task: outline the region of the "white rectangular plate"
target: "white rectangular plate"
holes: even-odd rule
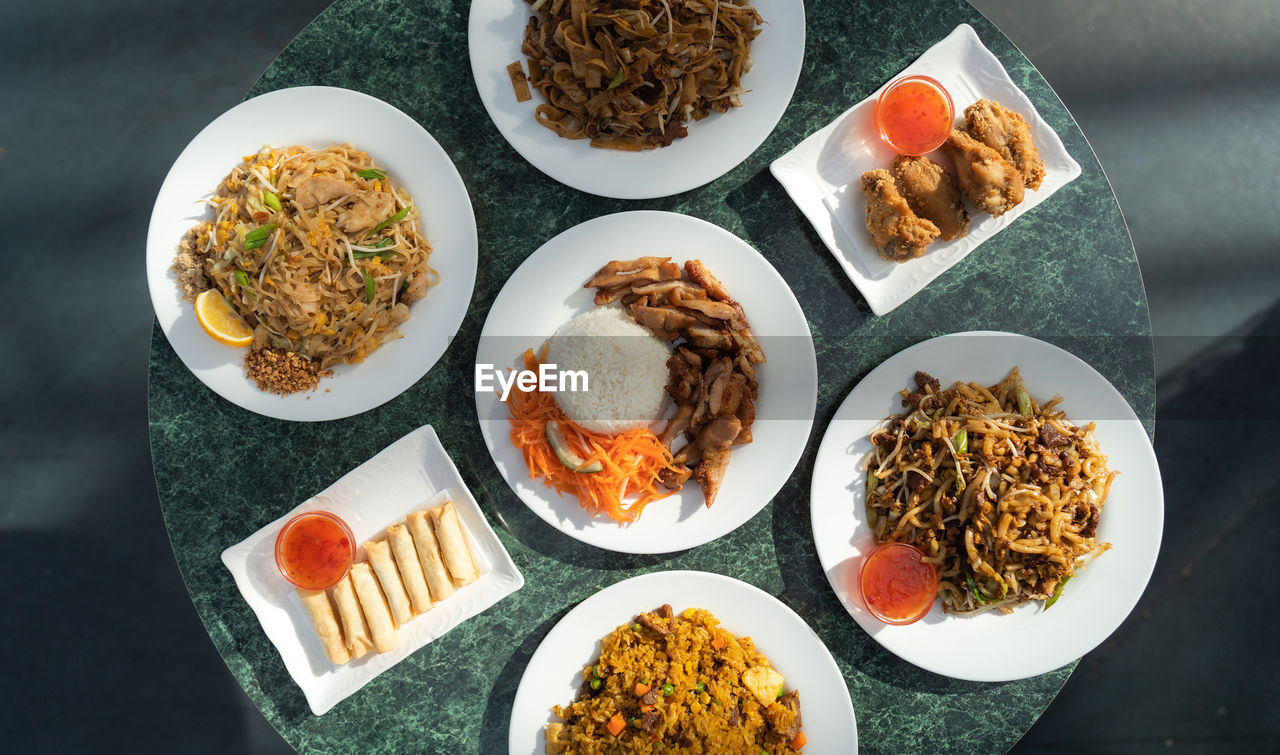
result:
[[[1023,202],[999,217],[972,211],[969,234],[949,242],[935,241],[922,257],[902,263],[885,260],[875,251],[865,226],[865,198],[857,181],[866,170],[891,167],[895,153],[881,141],[874,123],[874,106],[882,88],[848,110],[772,163],[771,171],[813,225],[818,234],[877,315],[886,314],[911,297],[981,244],[1081,174],[1081,167],[1068,154],[1058,135],[1045,121],[969,25],[963,23],[898,75],[924,74],[937,79],[950,93],[961,121],[964,108],[981,98],[997,101],[1026,118],[1036,146],[1046,165],[1046,175],[1039,190],[1027,190]],[[932,159],[949,166],[950,160],[940,152],[929,153]]]
[[[280,654],[289,673],[302,690],[314,714],[321,715],[407,656],[522,587],[525,581],[478,506],[430,425],[414,430],[338,480],[333,485],[222,553],[222,560],[232,574],[239,589]],[[399,628],[396,649],[382,655],[372,652],[343,666],[335,666],[326,657],[312,621],[292,587],[280,574],[274,560],[274,540],[285,521],[305,511],[324,510],[337,514],[347,523],[359,544],[382,535],[386,527],[403,520],[411,512],[423,507],[431,496],[445,490],[450,495],[469,536],[469,544],[483,576]]]

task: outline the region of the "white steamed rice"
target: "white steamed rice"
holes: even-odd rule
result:
[[[589,391],[562,390],[554,395],[557,404],[571,420],[587,430],[615,435],[631,428],[646,427],[664,416],[666,405],[667,361],[671,352],[669,345],[653,335],[616,307],[597,307],[573,318],[562,325],[549,340],[546,362],[554,363],[559,371],[582,370],[588,374]]]

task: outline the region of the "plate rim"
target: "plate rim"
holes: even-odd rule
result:
[[[342,87],[317,85],[279,88],[241,101],[209,122],[186,144],[170,166],[156,194],[148,222],[143,264],[154,317],[165,338],[185,368],[211,391],[235,406],[273,419],[304,422],[330,421],[362,414],[400,396],[434,368],[456,336],[474,299],[479,256],[478,230],[469,191],[448,152],[422,124],[392,104],[364,92]],[[422,141],[414,148],[450,169],[442,172],[435,179],[458,190],[452,194],[461,203],[453,210],[465,210],[465,214],[450,213],[460,221],[451,224],[450,233],[461,237],[454,248],[461,267],[451,279],[456,284],[465,283],[466,301],[440,313],[440,327],[431,333],[425,352],[436,352],[419,375],[416,368],[405,371],[387,395],[341,405],[328,402],[288,402],[288,398],[254,389],[252,402],[230,394],[218,381],[192,367],[191,361],[199,358],[196,347],[174,337],[175,322],[166,323],[161,302],[172,296],[176,284],[168,270],[178,242],[176,238],[170,243],[162,227],[173,219],[162,211],[184,169],[204,145],[245,110],[271,105],[279,107],[277,100],[316,97],[353,101],[376,108],[364,117],[396,122]],[[333,383],[322,381],[319,388],[331,387]]]
[[[483,63],[480,40],[485,36],[483,25],[492,20],[492,14],[485,14],[494,0],[477,0],[471,3],[468,18],[468,52],[473,84],[491,124],[496,128],[506,143],[526,162],[548,177],[567,187],[593,195],[615,199],[637,200],[662,198],[690,191],[719,179],[750,158],[774,132],[793,99],[803,68],[807,45],[806,13],[803,0],[788,0],[785,5],[781,4],[797,36],[795,48],[785,60],[791,64],[785,83],[779,91],[786,95],[768,103],[777,111],[760,122],[759,135],[750,137],[733,153],[703,172],[680,169],[678,180],[667,179],[667,183],[653,182],[657,188],[645,184],[637,188],[615,181],[596,184],[566,175],[559,161],[550,154],[531,148],[523,149],[517,144],[524,139],[513,139],[511,126],[501,117],[495,117],[495,111],[501,113],[498,102],[480,82],[494,72]],[[619,152],[612,150],[591,150],[597,152],[629,155],[646,154],[663,154],[661,149],[635,153]],[[526,58],[515,45],[516,59],[524,64]],[[535,139],[535,144],[554,144],[558,142]],[[556,140],[562,139],[548,130],[541,129]],[[520,105],[533,105],[539,96],[535,93],[534,100]],[[769,27],[769,18],[765,18],[764,29]],[[678,164],[687,169],[688,162]],[[592,149],[587,145],[582,145],[583,149]],[[530,108],[529,119],[533,116]]]
[[[1123,394],[1092,365],[1064,348],[1032,336],[1006,331],[984,331],[955,332],[932,337],[906,347],[880,362],[851,388],[834,412],[819,443],[810,480],[810,525],[820,566],[830,590],[854,622],[884,649],[903,660],[925,670],[945,677],[977,682],[1006,682],[1038,676],[1073,662],[1099,646],[1128,619],[1149,585],[1159,554],[1164,525],[1164,499],[1162,479],[1154,448],[1141,422]],[[1026,666],[1014,672],[983,674],[960,673],[936,663],[925,661],[885,642],[886,631],[896,629],[878,623],[872,618],[855,612],[853,606],[846,602],[835,582],[832,572],[841,563],[824,543],[819,520],[819,500],[824,490],[819,490],[820,466],[824,457],[834,453],[830,449],[839,439],[834,436],[838,423],[853,421],[841,418],[862,386],[870,384],[872,378],[894,367],[894,362],[908,358],[914,353],[943,341],[974,337],[1007,337],[1028,341],[1058,353],[1092,375],[1098,382],[1097,389],[1108,392],[1119,401],[1127,415],[1118,421],[1137,427],[1144,441],[1137,451],[1156,483],[1151,504],[1157,523],[1151,558],[1144,565],[1141,580],[1133,583],[1141,586],[1132,592],[1131,601],[1124,613],[1105,632],[1101,632],[1080,656],[1047,666],[1043,663]],[[965,620],[951,616],[950,620]]]
[[[787,419],[778,421],[805,423],[804,440],[793,449],[794,455],[787,474],[779,479],[777,487],[748,515],[724,531],[696,542],[666,541],[655,546],[633,546],[626,544],[603,544],[590,537],[593,528],[576,529],[561,522],[553,514],[541,510],[525,498],[527,494],[543,502],[538,493],[546,492],[546,501],[570,501],[568,497],[552,499],[546,486],[529,484],[524,492],[516,487],[515,481],[503,472],[496,455],[497,439],[492,431],[491,421],[482,414],[481,393],[475,393],[476,415],[489,456],[503,482],[524,506],[555,530],[578,541],[606,551],[639,555],[659,555],[689,550],[719,539],[735,531],[757,516],[773,499],[795,472],[813,435],[819,379],[815,348],[807,317],[795,294],[778,271],[760,251],[736,234],[716,224],[698,217],[681,213],[648,209],[624,211],[594,217],[566,228],[545,241],[514,270],[492,301],[480,334],[476,357],[478,364],[495,309],[509,287],[518,282],[522,272],[544,263],[536,258],[564,236],[576,232],[588,225],[624,222],[630,218],[647,218],[654,222],[688,223],[721,235],[754,254],[786,294],[805,331],[805,377],[813,386],[806,404],[808,414],[804,420]]]
[[[651,581],[660,582],[667,580],[704,580],[711,584],[718,583],[758,595],[775,608],[781,609],[780,614],[804,627],[818,649],[823,663],[839,682],[844,692],[842,711],[846,708],[852,728],[853,752],[857,753],[858,737],[856,713],[845,677],[826,644],[807,621],[777,597],[751,583],[721,573],[690,569],[672,569],[655,571],[626,578],[598,590],[580,601],[566,612],[544,636],[526,663],[507,718],[508,736],[508,752],[514,755],[523,755],[515,746],[517,733],[513,727],[514,719],[523,701],[526,706],[532,704],[522,699],[531,693],[525,682],[541,655],[552,653],[551,642],[554,636],[579,622],[582,616],[589,615],[594,605],[605,601],[614,593],[629,590]],[[734,631],[735,636],[753,636],[749,633],[741,635]]]

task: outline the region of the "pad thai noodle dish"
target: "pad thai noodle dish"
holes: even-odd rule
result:
[[[546,100],[535,109],[536,122],[567,139],[590,139],[593,147],[635,151],[665,146],[686,135],[688,123],[741,106],[741,76],[751,68],[750,45],[764,21],[748,2],[729,3],[718,0],[528,0],[534,13],[527,26],[522,47],[530,68],[527,81],[518,60],[508,68],[518,101],[530,100],[529,84]]]
[[[432,250],[418,227],[418,216],[411,199],[368,154],[346,143],[318,149],[301,146],[263,149],[246,157],[220,182],[213,196],[203,201],[213,208],[213,218],[190,229],[182,240],[173,268],[183,295],[195,303],[202,327],[220,341],[251,348],[245,359],[247,371],[261,389],[283,394],[312,388],[338,364],[360,362],[383,344],[401,337],[397,327],[409,319],[409,306],[441,280],[428,263]],[[203,300],[211,295],[231,326],[216,331]]]
[[[939,591],[946,613],[974,614],[996,608],[1006,613],[1019,604],[1041,600],[1050,608],[1074,574],[1111,546],[1094,540],[1101,512],[1116,473],[1110,470],[1094,436],[1094,424],[1076,428],[1059,408],[1061,395],[1041,404],[1029,395],[1016,366],[1003,381],[993,386],[960,382],[943,391],[938,380],[923,372],[915,373],[916,391],[902,390],[904,412],[888,419],[870,435],[874,450],[867,457],[867,514],[877,542],[905,542],[924,552],[922,560],[937,566]]]

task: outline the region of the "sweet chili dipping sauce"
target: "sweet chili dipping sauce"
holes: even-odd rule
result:
[[[870,612],[883,622],[896,625],[910,624],[920,619],[930,610],[937,593],[937,575],[934,565],[921,562],[922,552],[912,545],[901,543],[887,543],[878,546],[863,558],[858,574],[858,583],[864,604]]]
[[[927,76],[908,76],[892,82],[878,99],[875,111],[876,124],[883,141],[896,151],[909,156],[922,155],[941,146],[951,132],[954,120],[954,107],[949,95],[939,82]]]
[[[317,511],[302,514],[288,521],[281,530],[276,540],[275,555],[277,566],[284,577],[297,587],[310,590],[321,590],[333,586],[347,574],[355,555],[354,537],[344,521],[329,512]]]

